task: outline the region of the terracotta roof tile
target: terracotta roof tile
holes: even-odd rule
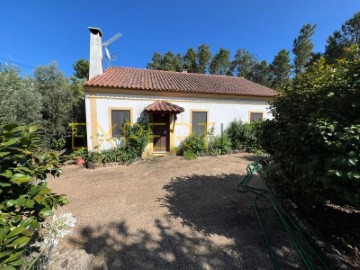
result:
[[[145,111],[152,112],[165,112],[180,113],[184,111],[184,108],[166,101],[157,101],[145,107]]]
[[[163,91],[206,94],[223,94],[247,96],[253,96],[272,97],[276,94],[274,90],[252,82],[240,77],[236,77],[217,75],[212,75],[188,73],[133,68],[115,67],[110,67],[101,75],[95,77],[85,83],[85,86],[92,87],[98,87],[141,90],[156,91]]]

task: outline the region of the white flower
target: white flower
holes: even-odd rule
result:
[[[52,221],[47,227],[47,231],[48,229],[47,235],[44,240],[44,242],[50,243],[51,242],[55,244],[56,246],[57,240],[58,238],[62,238],[66,235],[72,232],[72,228],[75,226],[76,220],[74,216],[70,213],[63,213],[58,218],[55,214]]]

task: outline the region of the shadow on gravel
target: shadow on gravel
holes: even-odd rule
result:
[[[167,191],[166,197],[162,200],[162,206],[167,207],[171,217],[176,218],[180,217],[184,225],[188,226],[206,235],[221,235],[235,240],[234,252],[241,254],[242,259],[242,267],[245,269],[271,269],[273,268],[253,207],[254,199],[254,195],[250,193],[241,193],[235,190],[236,185],[245,176],[234,174],[224,174],[215,176],[201,175],[193,175],[186,177],[179,177],[173,178],[171,182],[163,188]],[[277,254],[279,265],[282,269],[289,269],[300,268],[298,257],[280,222],[279,223],[278,217],[267,201],[259,201],[258,206],[259,213],[262,219],[272,247]],[[260,177],[254,177],[251,185],[261,187],[263,183]],[[249,156],[250,160],[254,156]]]
[[[215,246],[208,240],[204,238],[178,232],[172,230],[171,226],[165,225],[157,219],[155,224],[160,236],[155,238],[152,233],[145,230],[138,231],[131,234],[125,222],[116,223],[112,223],[106,226],[90,227],[85,227],[81,232],[81,241],[74,239],[70,239],[70,242],[81,246],[87,253],[95,255],[97,258],[93,263],[92,267],[97,270],[114,269],[174,269],[237,269],[241,268],[241,258],[234,258],[234,254],[227,254],[232,247],[224,247],[221,249]]]
[[[271,261],[252,207],[254,195],[238,193],[234,188],[242,176],[234,174],[216,176],[196,175],[174,178],[163,188],[168,192],[164,198],[159,198],[160,206],[168,209],[169,215],[155,220],[148,228],[134,232],[126,221],[111,223],[105,226],[92,226],[84,227],[79,238],[71,238],[70,242],[86,250],[87,253],[95,255],[93,269],[162,269],[166,270],[177,269],[274,269]],[[292,269],[300,268],[296,257],[287,238],[279,224],[275,215],[267,204],[260,203],[260,213],[265,221],[266,230],[269,234],[271,242],[278,255],[280,269]],[[177,218],[181,218],[183,226],[171,226]]]
[[[256,162],[262,159],[268,157],[265,155],[257,155],[248,153],[244,153],[241,157],[240,159],[242,160],[246,160],[248,163],[255,162]]]

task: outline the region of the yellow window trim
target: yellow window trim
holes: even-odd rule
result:
[[[261,121],[265,120],[264,119],[265,112],[263,111],[249,111],[248,116],[248,123],[251,123],[251,114],[256,113],[261,113],[262,115]]]
[[[204,110],[190,109],[190,134],[194,133],[193,132],[193,112],[206,112],[207,114],[207,116],[206,131],[205,136],[208,131],[209,125],[210,125],[209,118],[209,112],[208,110]]]
[[[112,123],[112,111],[129,111],[130,113],[130,124],[132,125],[134,124],[133,119],[133,108],[131,107],[109,107],[108,110],[108,116],[109,126],[109,130],[108,135],[109,133],[109,138],[113,138],[112,133],[112,128],[113,130]]]

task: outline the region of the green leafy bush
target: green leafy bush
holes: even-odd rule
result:
[[[261,147],[258,138],[258,130],[260,125],[261,127],[261,122],[249,123],[244,123],[240,120],[233,120],[229,125],[226,131],[226,133],[231,142],[232,149],[242,150],[246,152],[257,152],[261,151]]]
[[[123,160],[124,150],[120,148],[112,148],[114,149],[104,150],[101,152],[90,151],[85,157],[85,159],[88,161],[86,162],[98,163],[102,163],[119,162],[123,162]]]
[[[86,156],[86,161],[94,163],[100,163],[119,162],[130,163],[134,161],[141,156],[147,145],[149,136],[149,132],[147,126],[145,122],[135,123],[132,127],[128,123],[125,128],[121,130],[121,132],[117,141],[121,143],[116,147],[108,150],[104,150],[100,152],[90,151]]]
[[[34,126],[28,127],[22,126],[8,125],[0,129],[0,223],[0,269],[14,269],[19,267],[24,263],[23,258],[25,251],[29,244],[39,239],[40,235],[39,232],[46,217],[53,215],[53,208],[67,204],[68,200],[62,195],[54,194],[47,186],[46,178],[48,173],[57,176],[62,172],[59,168],[58,157],[56,153],[52,152],[39,152],[43,147],[42,143],[43,141],[39,134],[39,130]]]
[[[183,154],[186,152],[190,152],[198,156],[202,155],[207,153],[208,147],[207,149],[206,135],[198,133],[193,133],[184,140],[181,144],[179,150],[179,154]]]
[[[193,160],[197,158],[197,155],[194,153],[190,151],[184,151],[183,155],[184,157],[184,159],[189,160]]]
[[[211,138],[209,143],[208,150],[209,154],[214,156],[221,155],[229,154],[230,153],[232,144],[230,140],[226,134],[222,135],[224,136],[215,136]]]
[[[126,129],[125,127],[120,135],[123,137],[124,142],[122,146],[120,146],[124,149],[123,157],[122,161],[126,163],[131,162],[137,159],[142,154],[146,147],[149,140],[149,132],[147,122],[143,120],[141,120],[132,126],[128,125]]]
[[[360,82],[359,78],[360,60],[356,60],[352,62],[342,61],[333,66],[326,64],[322,58],[304,73],[294,79],[289,86],[281,90],[272,105],[273,120],[264,123],[261,135],[262,146],[270,153],[277,164],[277,168],[282,171],[283,178],[273,180],[278,181],[290,192],[295,196],[302,199],[305,203],[321,202],[327,199],[360,207],[360,146],[359,142],[360,136]]]
[[[78,158],[82,158],[85,159],[88,153],[87,154],[87,149],[85,147],[81,147],[83,148],[80,148],[72,152],[69,157],[72,159]]]

